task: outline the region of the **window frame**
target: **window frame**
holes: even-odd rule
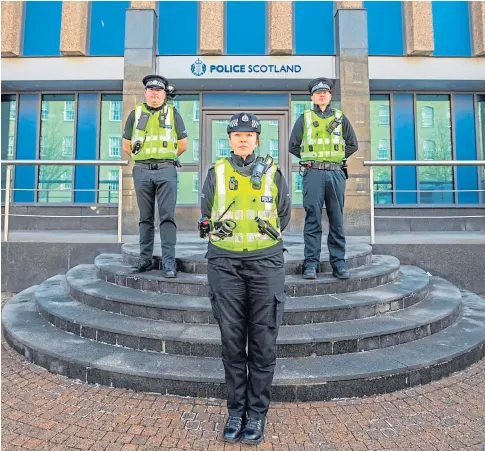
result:
[[[117,158],[121,156],[122,152],[122,137],[114,136],[109,136],[108,139],[108,154],[109,158]],[[119,140],[119,146],[113,146],[110,144],[114,141],[111,140]],[[119,149],[119,154],[115,154],[111,151],[115,148]]]

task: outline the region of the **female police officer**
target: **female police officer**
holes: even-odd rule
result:
[[[201,207],[202,217],[199,223],[200,237],[209,237],[208,254],[208,280],[210,287],[212,309],[221,331],[222,353],[228,396],[227,404],[229,416],[224,429],[223,439],[230,442],[241,441],[248,444],[257,444],[263,440],[266,414],[270,404],[270,392],[276,360],[276,339],[282,319],[285,298],[284,289],[284,264],[281,232],[289,223],[291,212],[291,205],[286,181],[270,156],[255,158],[254,151],[258,144],[261,131],[260,120],[253,114],[240,113],[233,116],[227,128],[232,157],[219,159],[209,170],[202,192]]]

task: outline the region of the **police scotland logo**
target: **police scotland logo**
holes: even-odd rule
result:
[[[206,66],[200,58],[198,58],[191,66],[191,73],[197,76],[202,76],[206,71]]]

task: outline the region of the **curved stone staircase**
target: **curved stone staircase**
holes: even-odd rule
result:
[[[477,361],[485,355],[485,302],[479,297],[413,266],[403,266],[392,256],[373,255],[369,245],[348,245],[346,259],[352,278],[344,281],[332,277],[327,255],[323,255],[317,281],[301,279],[302,247],[300,243],[285,243],[289,251],[285,255],[287,303],[278,339],[278,358],[273,387],[273,399],[283,401],[309,401],[385,393],[421,384],[444,377]],[[78,265],[66,274],[53,277],[20,293],[4,307],[2,320],[4,335],[8,343],[29,360],[53,372],[91,383],[136,390],[188,396],[225,398],[225,389],[219,330],[211,313],[203,247],[195,242],[177,246],[178,279],[166,279],[158,269],[160,258],[155,256],[157,270],[133,275],[130,266],[138,257],[138,245],[124,244],[121,255],[103,254],[97,257],[93,265]]]

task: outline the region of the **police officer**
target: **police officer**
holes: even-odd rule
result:
[[[184,123],[180,115],[171,104],[166,103],[167,93],[173,93],[173,88],[164,77],[157,75],[148,75],[142,79],[145,86],[145,103],[136,104],[135,110],[131,112],[126,122],[123,135],[123,150],[134,160],[133,177],[138,206],[140,211],[139,229],[140,233],[140,258],[134,268],[135,272],[145,272],[153,269],[154,219],[155,198],[158,204],[160,223],[160,234],[162,253],[163,272],[165,277],[173,278],[177,276],[175,261],[176,227],[174,216],[177,193],[177,173],[175,167],[179,165],[177,158],[187,149],[187,135]]]
[[[209,236],[208,253],[208,278],[212,308],[221,332],[223,361],[228,395],[227,404],[229,415],[223,433],[224,440],[230,442],[242,441],[247,444],[257,444],[263,440],[266,414],[270,404],[270,388],[272,383],[276,359],[276,340],[283,313],[285,297],[284,288],[285,275],[284,270],[283,245],[281,234],[290,220],[291,204],[286,181],[270,156],[255,158],[254,151],[258,144],[262,126],[255,115],[246,113],[233,115],[227,128],[231,156],[217,160],[209,170],[203,187],[201,203],[202,217],[199,222],[200,237]]]
[[[357,138],[351,124],[346,116],[339,110],[330,106],[333,84],[331,80],[324,78],[317,78],[309,83],[308,87],[314,107],[304,112],[296,121],[290,137],[289,152],[299,158],[303,173],[303,204],[306,214],[304,227],[305,259],[303,269],[303,279],[316,279],[320,260],[322,227],[322,210],[325,205],[329,221],[329,232],[327,242],[334,277],[347,280],[350,276],[345,267],[345,239],[343,221],[344,197],[346,181],[346,161],[358,148]]]

